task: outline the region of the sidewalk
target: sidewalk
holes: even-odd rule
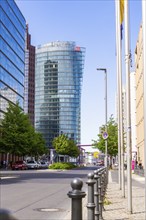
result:
[[[109,170],[109,181],[107,189],[106,197],[111,204],[107,205],[104,206],[103,216],[103,220],[144,220],[145,218],[145,178],[136,174],[132,174],[132,203],[133,213],[131,214],[128,213],[128,209],[127,188],[127,181],[125,181],[125,198],[122,197],[122,190],[119,189],[118,178],[118,170]],[[83,209],[82,213],[83,215],[83,220],[90,220],[88,219],[87,218],[87,194],[86,196],[82,201],[82,205]],[[71,214],[69,210],[65,219],[66,220],[70,220],[71,218]],[[125,170],[125,177],[127,175]]]
[[[110,170],[109,173],[109,181],[107,191],[107,199],[112,203],[109,205],[105,205],[105,211],[103,211],[103,219],[106,220],[141,220],[145,219],[145,178],[135,174],[132,174],[132,206],[133,210],[131,215],[128,212],[128,208],[127,189],[127,182],[126,180],[125,189],[125,198],[122,197],[122,192],[119,188],[118,179],[118,171],[116,170]]]

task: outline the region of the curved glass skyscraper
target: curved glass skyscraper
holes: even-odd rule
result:
[[[42,133],[46,141],[47,146],[51,148],[53,138],[63,133],[68,135],[68,137],[74,139],[76,143],[80,143],[80,117],[81,95],[81,85],[83,74],[84,62],[84,58],[85,48],[76,46],[75,42],[64,42],[56,41],[58,42],[53,42],[40,46],[36,47],[35,85],[35,126],[38,131]]]

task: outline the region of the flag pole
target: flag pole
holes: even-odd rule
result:
[[[122,5],[123,1],[124,0],[119,0],[118,3],[118,9],[117,7],[118,15],[118,32],[120,36],[119,37],[119,44],[118,42],[119,48],[119,92],[120,106],[119,104],[120,112],[120,134],[121,152],[121,183],[122,193],[122,197],[125,197],[125,183],[124,166],[124,151],[123,134],[123,105],[122,84],[122,28],[121,28],[123,20],[124,15],[123,12],[124,14],[123,8],[124,10],[124,5]]]
[[[117,51],[117,76],[118,98],[118,124],[119,134],[118,141],[120,142],[119,147],[120,148],[119,151],[120,164],[119,171],[119,180],[122,191],[122,196],[125,197],[125,184],[124,165],[124,152],[123,133],[123,113],[122,108],[123,110],[122,97],[122,50],[121,27],[122,21],[121,17],[123,17],[121,13],[121,0],[116,1],[116,33]]]
[[[117,110],[118,116],[117,114],[118,122],[118,174],[119,188],[121,191],[121,132],[120,127],[121,129],[120,122],[120,95],[119,74],[120,70],[119,72],[119,56],[120,50],[119,52],[119,47],[121,47],[120,45],[119,38],[120,40],[119,26],[120,22],[119,24],[119,17],[118,2],[119,1],[115,0],[116,17],[116,58],[117,62],[116,60],[117,66],[117,99],[116,97],[117,101]]]
[[[143,69],[144,83],[144,87],[143,85],[144,91],[144,96],[143,101],[144,99],[145,101],[146,93],[146,1],[144,0],[142,0],[142,22],[143,38]],[[146,109],[146,102],[144,101],[144,138],[145,136],[144,141],[144,164],[145,178],[146,176],[146,113],[145,115]],[[146,177],[145,179],[145,220],[146,218]]]
[[[126,107],[127,113],[126,111],[127,117],[126,116],[127,126],[127,189],[128,205],[128,209],[129,213],[132,213],[132,187],[131,170],[131,133],[131,127],[130,110],[130,59],[129,40],[130,42],[129,35],[129,21],[128,0],[125,0],[124,3],[124,9],[125,31],[125,57],[126,75],[126,103],[127,101]]]

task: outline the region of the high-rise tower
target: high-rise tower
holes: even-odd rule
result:
[[[75,139],[76,143],[80,143],[80,118],[81,96],[81,84],[83,76],[84,58],[85,48],[76,46],[75,42],[64,42],[56,41],[58,42],[53,42],[40,46],[36,47],[35,80],[35,125],[36,129],[42,133],[46,141],[48,147],[52,147],[52,139],[62,133],[67,134],[69,138]]]
[[[35,46],[31,45],[31,36],[29,33],[28,28],[28,24],[26,27],[26,40],[25,57],[25,87],[24,104],[24,110],[28,115],[32,125],[34,126],[34,108],[35,90]]]
[[[2,119],[5,112],[8,106],[8,102],[16,103],[18,101],[21,108],[23,109],[24,101],[24,75],[25,53],[25,34],[26,24],[25,19],[16,4],[14,0],[9,1],[5,0],[0,1],[0,119]]]

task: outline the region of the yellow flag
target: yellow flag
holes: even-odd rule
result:
[[[120,23],[121,25],[124,19],[124,0],[120,0]]]

